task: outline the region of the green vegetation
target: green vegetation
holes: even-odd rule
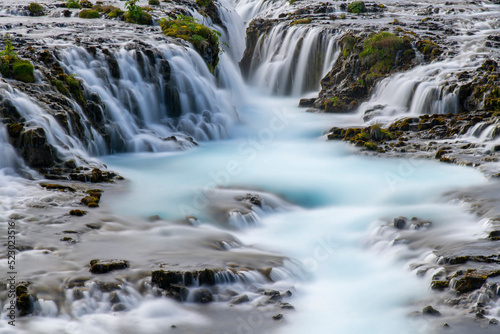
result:
[[[366,12],[366,7],[364,2],[362,1],[357,1],[350,3],[347,7],[347,11],[351,13],[357,13],[357,14]]]
[[[89,8],[89,9],[93,7],[93,4],[88,0],[81,0],[80,3],[79,3],[82,8]]]
[[[13,70],[13,75],[14,79],[28,83],[30,83],[34,82],[34,67],[29,60],[19,60],[14,62],[12,66]]]
[[[35,81],[34,74],[34,67],[30,61],[20,59],[17,53],[13,51],[13,46],[10,39],[10,35],[6,33],[5,40],[5,46],[4,51],[0,51],[0,73],[6,78],[10,78],[28,83],[31,83]]]
[[[148,3],[150,5],[154,6],[158,6],[160,5],[160,1],[158,0],[149,0]]]
[[[192,44],[201,56],[207,53],[207,49],[211,48],[211,55],[212,61],[207,63],[212,72],[218,61],[218,55],[221,50],[219,47],[219,39],[221,35],[220,32],[211,29],[192,17],[180,15],[175,19],[162,19],[160,22],[160,26],[164,34],[171,37],[181,38]]]
[[[81,8],[80,4],[79,4],[78,0],[68,0],[65,4],[67,8],[77,8],[77,9]]]
[[[40,4],[36,3],[30,3],[29,8],[30,14],[34,16],[39,16],[43,15],[43,8]]]
[[[348,58],[353,50],[355,45],[357,44],[356,38],[349,34],[342,40],[342,50],[344,58]]]
[[[109,18],[114,18],[122,16],[125,12],[119,8],[111,5],[99,5],[101,4],[93,6],[93,9],[101,13],[107,13]]]
[[[149,25],[151,23],[152,19],[151,15],[145,12],[144,12],[143,8],[139,6],[136,4],[138,0],[127,0],[125,3],[125,9],[126,7],[127,11],[125,14],[125,18],[127,22],[145,25]]]
[[[196,0],[196,4],[201,7],[206,7],[213,4],[213,0]]]
[[[292,26],[300,24],[308,24],[313,20],[310,18],[306,18],[304,19],[299,19],[292,21],[293,22],[289,25]]]
[[[99,12],[95,10],[91,9],[84,9],[78,14],[79,18],[90,19],[100,18],[99,17]]]
[[[363,66],[367,67],[371,71],[370,75],[375,76],[375,77],[389,73],[392,67],[394,66],[397,52],[403,49],[403,41],[397,36],[388,32],[382,32],[372,35],[363,42],[363,50],[360,54],[360,59]]]

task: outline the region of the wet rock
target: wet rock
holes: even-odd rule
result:
[[[430,305],[428,305],[422,309],[422,314],[430,316],[441,316],[441,313]]]
[[[246,202],[256,206],[261,207],[262,205],[262,199],[259,195],[253,194],[247,194],[244,196],[238,196],[234,198],[238,201]]]
[[[79,217],[83,216],[87,214],[87,211],[82,210],[78,210],[78,209],[76,210],[70,210],[69,214],[73,216],[77,216]]]
[[[209,303],[213,301],[213,296],[211,292],[207,289],[198,289],[193,292],[193,301],[197,303],[202,303],[204,304]]]
[[[130,267],[128,261],[124,260],[100,260],[96,259],[90,261],[90,266],[91,266],[89,271],[93,273],[94,274],[102,274],[111,272],[112,271],[125,269]]]
[[[282,320],[284,316],[282,315],[284,314],[277,314],[272,317],[274,320]]]
[[[84,289],[80,288],[74,288],[72,292],[74,300],[80,300],[84,298]]]
[[[407,222],[407,218],[405,217],[398,217],[393,219],[393,226],[398,229],[404,229],[406,226]]]
[[[489,324],[493,325],[497,325],[499,324],[499,320],[496,319],[496,318],[492,318],[489,320]]]
[[[122,303],[117,303],[112,306],[112,312],[119,312],[126,311],[127,309],[126,305]]]
[[[244,303],[250,302],[248,295],[244,294],[242,295],[240,295],[232,299],[230,302],[231,305],[236,305]]]
[[[16,307],[18,311],[19,316],[26,316],[32,314],[34,309],[34,302],[37,298],[29,292],[28,287],[29,284],[25,284],[20,282],[15,288],[16,302]]]
[[[278,304],[280,308],[285,309],[294,309],[294,305],[293,307],[290,303],[285,302],[281,302]]]
[[[500,231],[491,231],[488,236],[489,239],[492,240],[496,241],[500,240]]]

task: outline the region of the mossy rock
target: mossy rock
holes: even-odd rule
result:
[[[90,208],[94,208],[100,206],[98,205],[99,201],[99,198],[94,196],[85,196],[85,197],[81,199],[81,202],[86,205]]]
[[[31,16],[42,16],[44,15],[43,8],[40,4],[36,3],[30,3],[28,8]]]
[[[71,210],[69,213],[70,215],[79,217],[83,216],[87,214],[87,211],[75,209],[76,210]]]
[[[184,39],[195,47],[196,51],[201,55],[211,72],[213,72],[219,61],[219,39],[220,33],[200,23],[192,17],[179,15],[176,19],[162,19],[160,22],[160,26],[163,32],[166,36]]]
[[[95,259],[90,261],[90,267],[89,271],[94,274],[103,274],[108,273],[112,271],[119,270],[121,270],[129,268],[129,264],[128,261],[124,260],[101,260]]]
[[[366,38],[363,44],[363,50],[359,55],[362,65],[369,69],[370,73],[367,77],[374,78],[389,73],[392,68],[395,64],[396,56],[398,52],[404,49],[403,41],[397,35],[387,32],[382,32],[371,35],[370,37]]]
[[[150,5],[154,6],[158,6],[160,5],[160,1],[158,0],[149,0],[148,3]]]
[[[48,190],[56,190],[65,192],[67,191],[71,192],[75,192],[76,190],[73,188],[69,186],[66,186],[58,184],[51,184],[41,183],[40,186]]]
[[[351,13],[357,13],[357,14],[366,12],[366,7],[364,2],[362,1],[354,1],[347,6],[347,11]]]
[[[15,287],[16,301],[16,307],[20,316],[26,316],[32,314],[34,309],[34,305],[33,303],[36,298],[35,296],[29,293],[28,286],[27,284],[20,283]]]
[[[311,23],[312,19],[310,18],[307,18],[303,19],[298,19],[291,22],[290,26],[300,25],[304,24],[308,24]]]
[[[100,17],[99,12],[95,10],[91,9],[83,9],[78,15],[79,18],[90,19],[95,19]]]
[[[30,61],[24,60],[18,60],[13,63],[12,67],[13,71],[13,78],[20,81],[28,83],[32,83],[35,81],[34,74],[34,67],[31,63]]]
[[[79,3],[79,4],[81,8],[85,8],[89,9],[93,8],[94,5],[88,0],[81,0]]]
[[[130,23],[138,24],[143,25],[150,25],[152,21],[152,16],[148,13],[147,13],[142,10],[135,15],[129,11],[125,13],[125,20]]]
[[[376,144],[373,142],[369,141],[364,143],[364,147],[369,150],[376,151],[378,148],[377,144]]]

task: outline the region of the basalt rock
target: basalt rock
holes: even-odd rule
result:
[[[103,274],[111,272],[112,271],[125,269],[130,267],[128,261],[122,260],[101,260],[95,259],[90,261],[90,267],[89,271],[94,274]]]

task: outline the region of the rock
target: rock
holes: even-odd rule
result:
[[[441,316],[441,313],[430,305],[428,305],[422,309],[422,314],[430,316]]]
[[[130,267],[128,261],[124,260],[99,260],[95,259],[90,261],[90,267],[89,271],[93,273],[94,274],[102,274],[111,272],[112,271],[125,269]]]
[[[294,305],[293,307],[290,303],[284,302],[280,302],[279,305],[280,308],[285,309],[294,309]]]
[[[498,231],[491,231],[488,236],[489,239],[492,240],[496,241],[500,240],[500,231],[496,230]]]
[[[125,311],[127,308],[125,304],[121,303],[116,303],[118,304],[114,304],[111,309],[113,313],[114,312],[118,312]]]
[[[24,282],[20,282],[15,288],[16,302],[16,307],[20,316],[26,316],[32,314],[34,309],[34,302],[37,298],[28,292],[28,284],[24,284]]]
[[[393,226],[398,229],[404,229],[406,226],[407,222],[407,218],[405,217],[398,217],[393,219]]]
[[[240,295],[234,298],[230,301],[230,304],[235,305],[250,302],[248,295],[244,294],[242,295]]]
[[[497,325],[499,324],[499,320],[496,319],[496,318],[492,318],[489,320],[489,324],[493,325]]]
[[[279,320],[283,319],[283,314],[277,314],[272,317],[274,320]]]
[[[311,107],[313,106],[315,101],[316,101],[316,98],[303,98],[305,99],[300,99],[299,103],[299,107]]]
[[[207,289],[198,289],[193,292],[193,301],[197,303],[209,303],[213,301],[213,296],[211,292]]]
[[[87,211],[81,210],[70,210],[69,214],[73,216],[77,216],[79,217],[83,216],[87,214]]]

